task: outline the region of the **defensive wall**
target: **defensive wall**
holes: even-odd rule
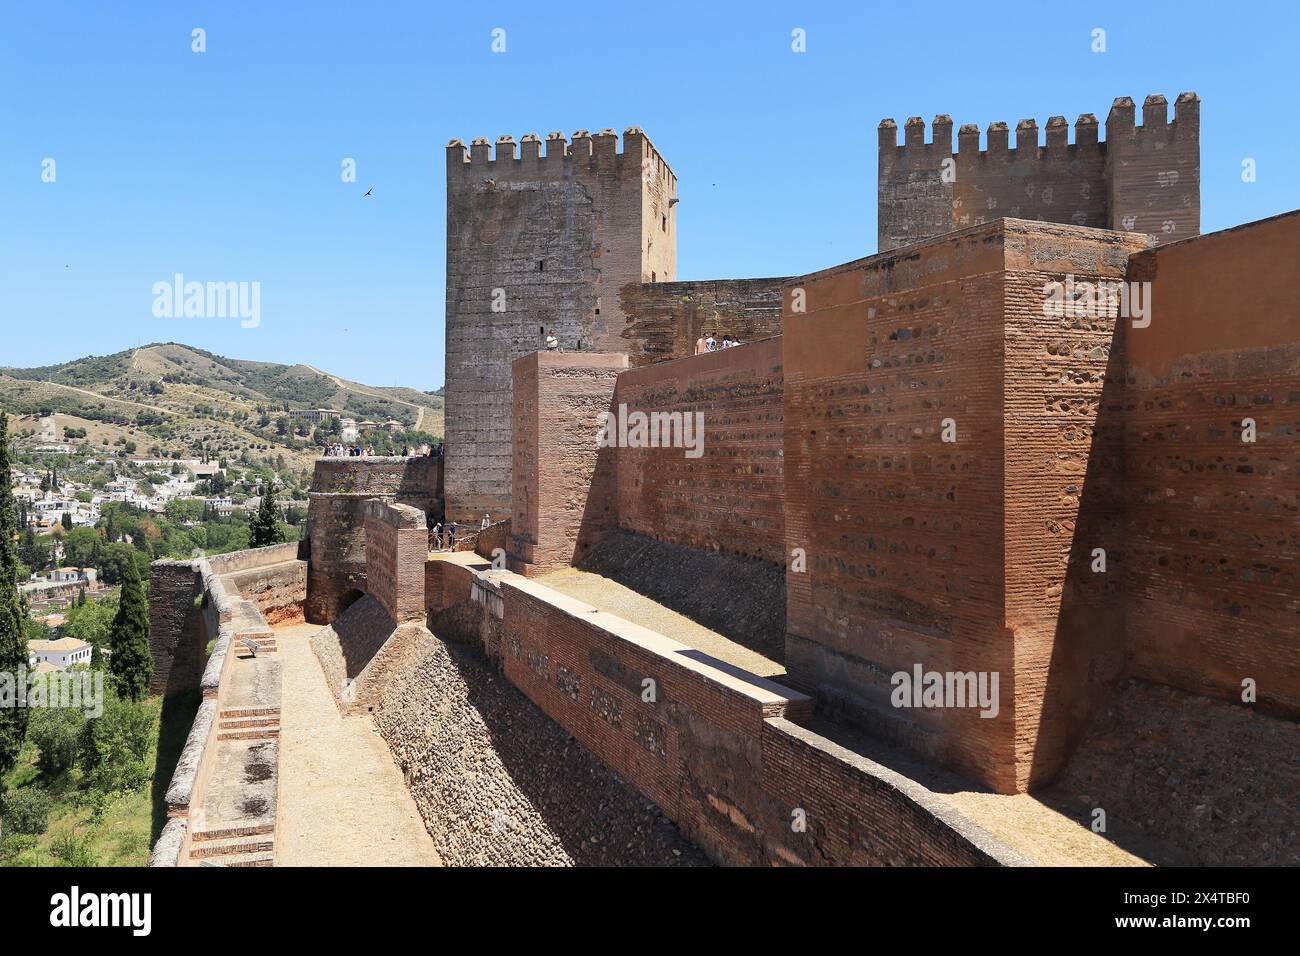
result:
[[[366,590],[365,503],[372,498],[409,505],[438,520],[443,514],[443,459],[432,457],[339,457],[316,459],[309,499],[306,555],[310,563],[304,619],[312,623],[329,623],[339,612]]]
[[[231,866],[271,866],[278,806],[278,737],[281,678],[274,634],[263,612],[288,620],[301,613],[306,583],[306,563],[297,559],[297,542],[190,561],[157,561],[150,566],[150,639],[156,674],[150,692],[164,694],[166,708],[178,698],[198,691],[202,698],[166,793],[168,819],[151,853],[150,866],[193,866],[204,860]]]
[[[602,449],[601,469],[562,470],[567,513],[598,517],[582,550],[571,522],[554,524],[549,563],[533,567],[512,551],[511,569],[526,572],[589,558],[614,533],[635,537],[627,552],[694,568],[664,547],[749,557],[785,570],[787,682],[815,696],[821,714],[866,728],[1000,791],[1022,791],[1056,775],[1117,677],[1135,676],[1236,700],[1252,678],[1263,710],[1296,715],[1295,426],[1287,417],[1294,402],[1296,268],[1284,251],[1296,247],[1296,213],[1149,251],[1142,235],[1004,219],[793,280],[787,285],[783,338],[628,371],[601,386],[612,410],[704,412],[705,453],[693,460],[677,448]],[[978,708],[893,706],[894,675],[919,665],[927,672],[998,675],[997,716],[980,716]],[[595,462],[587,402],[581,420],[515,446],[531,470],[580,452]],[[1088,307],[1087,285],[1151,282],[1132,302],[1150,318]],[[525,376],[516,382],[516,403],[564,403],[568,379]],[[1071,307],[1048,308],[1051,283],[1072,284]],[[742,566],[717,579],[732,591],[753,574]],[[1254,419],[1257,441],[1241,442],[1247,416]],[[640,578],[672,576],[667,566]]]
[[[459,554],[429,561],[431,616],[441,621],[439,637],[469,641],[500,668],[503,676],[560,726],[658,806],[715,861],[732,864],[859,865],[1003,865],[1024,863],[1018,856],[912,782],[827,740],[796,722],[808,714],[810,702],[804,695],[716,660],[637,625],[574,600],[511,571],[491,571],[489,563],[473,555]],[[420,727],[377,711],[379,723],[394,752],[408,752]],[[409,688],[392,699],[409,708]]]
[[[1134,255],[1129,279],[1151,283],[1152,318],[1147,328],[1126,327],[1123,406],[1125,547],[1122,561],[1129,670],[1134,675],[1187,690],[1240,702],[1245,679],[1255,682],[1260,708],[1291,718],[1300,716],[1300,414],[1300,214],[1294,212]]]
[[[616,350],[628,352],[630,364],[635,367],[693,356],[697,339],[712,333],[719,343],[727,333],[745,343],[780,334],[782,288],[787,278],[726,279],[627,284],[620,292],[621,308],[627,319],[623,342]]]
[[[978,125],[962,125],[958,134],[958,151],[953,152],[953,120],[945,114],[933,118],[931,142],[925,142],[926,126],[920,116],[906,120],[902,146],[894,119],[884,119],[879,126],[878,197],[878,249],[883,252],[1003,217],[1139,232],[1158,245],[1198,235],[1200,228],[1199,97],[1187,91],[1177,97],[1171,122],[1166,97],[1154,93],[1144,100],[1141,125],[1136,124],[1136,106],[1130,97],[1115,98],[1106,121],[1106,140],[1099,140],[1099,124],[1094,114],[1080,114],[1075,124],[1074,143],[1069,143],[1070,129],[1064,115],[1047,120],[1043,146],[1035,119],[1021,119],[1017,125],[1015,148],[1010,147],[1007,123],[990,123],[982,151]]]

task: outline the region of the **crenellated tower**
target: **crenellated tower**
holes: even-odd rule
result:
[[[494,149],[487,139],[475,139],[467,149],[460,139],[447,146],[446,421],[445,499],[448,519],[476,522],[486,512],[498,520],[511,514],[511,363],[518,357],[544,348],[547,335],[553,332],[564,351],[627,351],[619,291],[627,283],[673,281],[676,272],[675,175],[640,127],[625,129],[620,153],[615,130],[575,131],[570,142],[559,132],[548,134],[544,144],[536,134],[498,137]]]
[[[1158,244],[1198,235],[1200,222],[1199,173],[1199,97],[1187,91],[1176,100],[1174,120],[1169,121],[1166,97],[1155,93],[1145,99],[1141,126],[1135,124],[1135,104],[1128,96],[1115,99],[1106,122],[1106,140],[1099,140],[1099,123],[1093,114],[1081,114],[1074,125],[1074,143],[1065,116],[1052,116],[1046,123],[1044,144],[1035,119],[1023,119],[1017,124],[1013,148],[1007,123],[994,121],[987,128],[985,149],[980,149],[980,128],[970,123],[959,129],[957,152],[952,151],[952,119],[946,115],[935,116],[930,143],[925,141],[925,124],[919,116],[906,120],[903,146],[897,143],[897,124],[889,118],[879,124],[878,241],[881,252],[928,239],[953,230],[1005,217],[1141,232]]]

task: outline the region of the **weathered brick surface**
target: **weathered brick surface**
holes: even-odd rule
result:
[[[784,385],[781,338],[777,337],[629,371],[619,376],[613,406],[649,416],[659,413],[703,417],[703,443],[698,457],[690,457],[684,447],[619,447],[614,457],[617,474],[617,514],[619,527],[668,542],[781,564],[784,540],[784,475],[783,471]]]
[[[1123,564],[1130,673],[1198,693],[1240,701],[1245,678],[1257,682],[1259,706],[1294,718],[1300,713],[1300,374],[1300,213],[1292,213],[1134,256],[1129,278],[1153,283],[1151,326],[1126,329],[1124,424],[1126,542]],[[1242,442],[1244,418],[1256,421],[1257,441]]]
[[[377,599],[396,624],[423,619],[425,615],[424,579],[428,550],[428,535],[425,517],[419,510],[406,505],[388,504],[376,498],[366,503],[365,518],[366,592]]]
[[[544,346],[545,334],[552,329],[566,351],[620,352],[629,349],[619,292],[627,284],[675,279],[676,251],[675,212],[676,176],[642,131],[633,127],[624,133],[621,153],[613,131],[576,135],[570,145],[558,133],[547,139],[544,157],[538,142],[526,141],[518,158],[514,141],[507,137],[497,142],[495,159],[486,139],[467,148],[457,140],[448,147],[446,410],[447,492],[451,517],[462,522],[511,511],[511,362]]]
[[[1106,356],[1082,331],[1063,326],[1043,336],[1042,286],[1060,272],[1122,276],[1127,253],[1141,242],[1136,237],[1008,220],[791,281],[806,297],[806,313],[785,312],[786,430],[786,551],[806,550],[807,572],[787,574],[787,663],[792,681],[815,691],[824,710],[852,720],[1001,790],[1024,788],[1042,696],[1031,691],[1018,695],[1019,678],[1040,681],[1058,641],[1053,617],[1064,569],[1053,525],[1074,520],[1068,487],[1082,484],[1077,465],[1088,457],[1078,429],[1088,430],[1096,411],[1082,397],[1098,387]],[[927,671],[999,673],[999,714],[983,719],[974,708],[898,709],[890,704],[890,675],[920,663]],[[1089,380],[1052,385],[1073,362]],[[956,442],[942,442],[944,419],[954,420]],[[1053,412],[1052,401],[1065,401],[1070,411]]]
[[[1165,243],[1199,234],[1199,99],[1191,92],[1179,96],[1173,121],[1168,120],[1168,104],[1162,95],[1147,97],[1140,126],[1135,123],[1135,104],[1127,97],[1116,98],[1106,121],[1106,141],[1099,141],[1097,119],[1090,113],[1077,118],[1073,143],[1069,143],[1069,127],[1064,117],[1053,117],[1047,121],[1043,146],[1036,121],[1028,119],[1018,122],[1013,149],[1006,122],[989,124],[986,149],[980,150],[980,130],[972,124],[960,128],[957,152],[953,152],[951,117],[935,117],[931,142],[925,143],[925,123],[917,116],[905,123],[905,144],[899,146],[895,121],[884,120],[879,127],[878,204],[878,243],[882,252],[1004,217],[1140,232],[1156,243]]]
[[[204,646],[197,610],[193,601],[198,594],[199,576],[192,563],[160,561],[150,565],[149,595],[150,643],[154,666],[149,693],[169,696],[194,690],[198,685],[205,661]]]
[[[598,416],[610,409],[617,376],[628,367],[626,354],[577,354],[542,351],[519,358],[514,362],[513,437],[514,457],[511,529],[507,550],[512,567],[530,572],[571,565],[597,541],[602,533],[613,524],[614,490],[612,467],[614,451],[597,447]]]
[[[442,459],[415,457],[347,458],[318,458],[313,475],[307,525],[309,566],[305,616],[311,623],[328,623],[341,608],[366,589],[365,526],[363,510],[368,499],[374,498],[408,505],[436,517],[442,514]]]
[[[752,279],[712,280],[628,284],[621,290],[620,299],[628,324],[623,333],[631,364],[636,367],[693,355],[696,341],[702,336],[713,332],[719,343],[726,333],[745,343],[781,334],[781,296],[785,278],[756,278]]]
[[[778,718],[806,716],[809,700],[776,684],[732,668],[720,669],[674,642],[507,572],[478,576],[470,568],[441,561],[446,595],[472,593],[471,602],[493,610],[481,617],[483,640],[498,641],[503,674],[558,724],[665,811],[681,829],[720,863],[815,865],[853,862],[878,864],[1015,862],[1014,857],[968,825],[935,813],[920,794],[905,790],[882,768],[844,752],[823,738]],[[809,812],[806,831],[791,826],[797,809]],[[478,596],[483,591],[497,596],[493,602]]]

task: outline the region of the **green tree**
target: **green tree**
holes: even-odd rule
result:
[[[37,765],[42,775],[51,780],[72,768],[78,754],[85,718],[84,712],[76,708],[47,707],[35,710],[31,716],[28,731],[28,738],[38,749]]]
[[[18,557],[14,539],[17,532],[16,509],[11,487],[11,473],[7,415],[0,411],[0,670],[16,676],[28,662],[28,651],[24,634],[24,614],[19,603],[17,587]],[[1,707],[0,712],[0,782],[13,767],[22,748],[27,726],[27,709],[19,707]]]
[[[61,520],[62,527],[67,531],[71,531],[73,528],[73,523],[71,514],[65,511],[62,515]]]
[[[121,593],[118,610],[112,625],[110,635],[111,654],[109,671],[117,694],[136,702],[147,693],[153,670],[153,664],[149,642],[148,603],[135,561],[124,562]]]
[[[254,548],[277,544],[285,542],[285,536],[279,522],[280,516],[273,486],[268,480],[264,485],[264,489],[258,510],[249,518],[249,545]]]

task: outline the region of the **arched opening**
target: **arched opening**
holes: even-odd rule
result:
[[[336,616],[343,613],[352,605],[362,598],[365,593],[358,589],[350,589],[343,594],[340,598]]]

